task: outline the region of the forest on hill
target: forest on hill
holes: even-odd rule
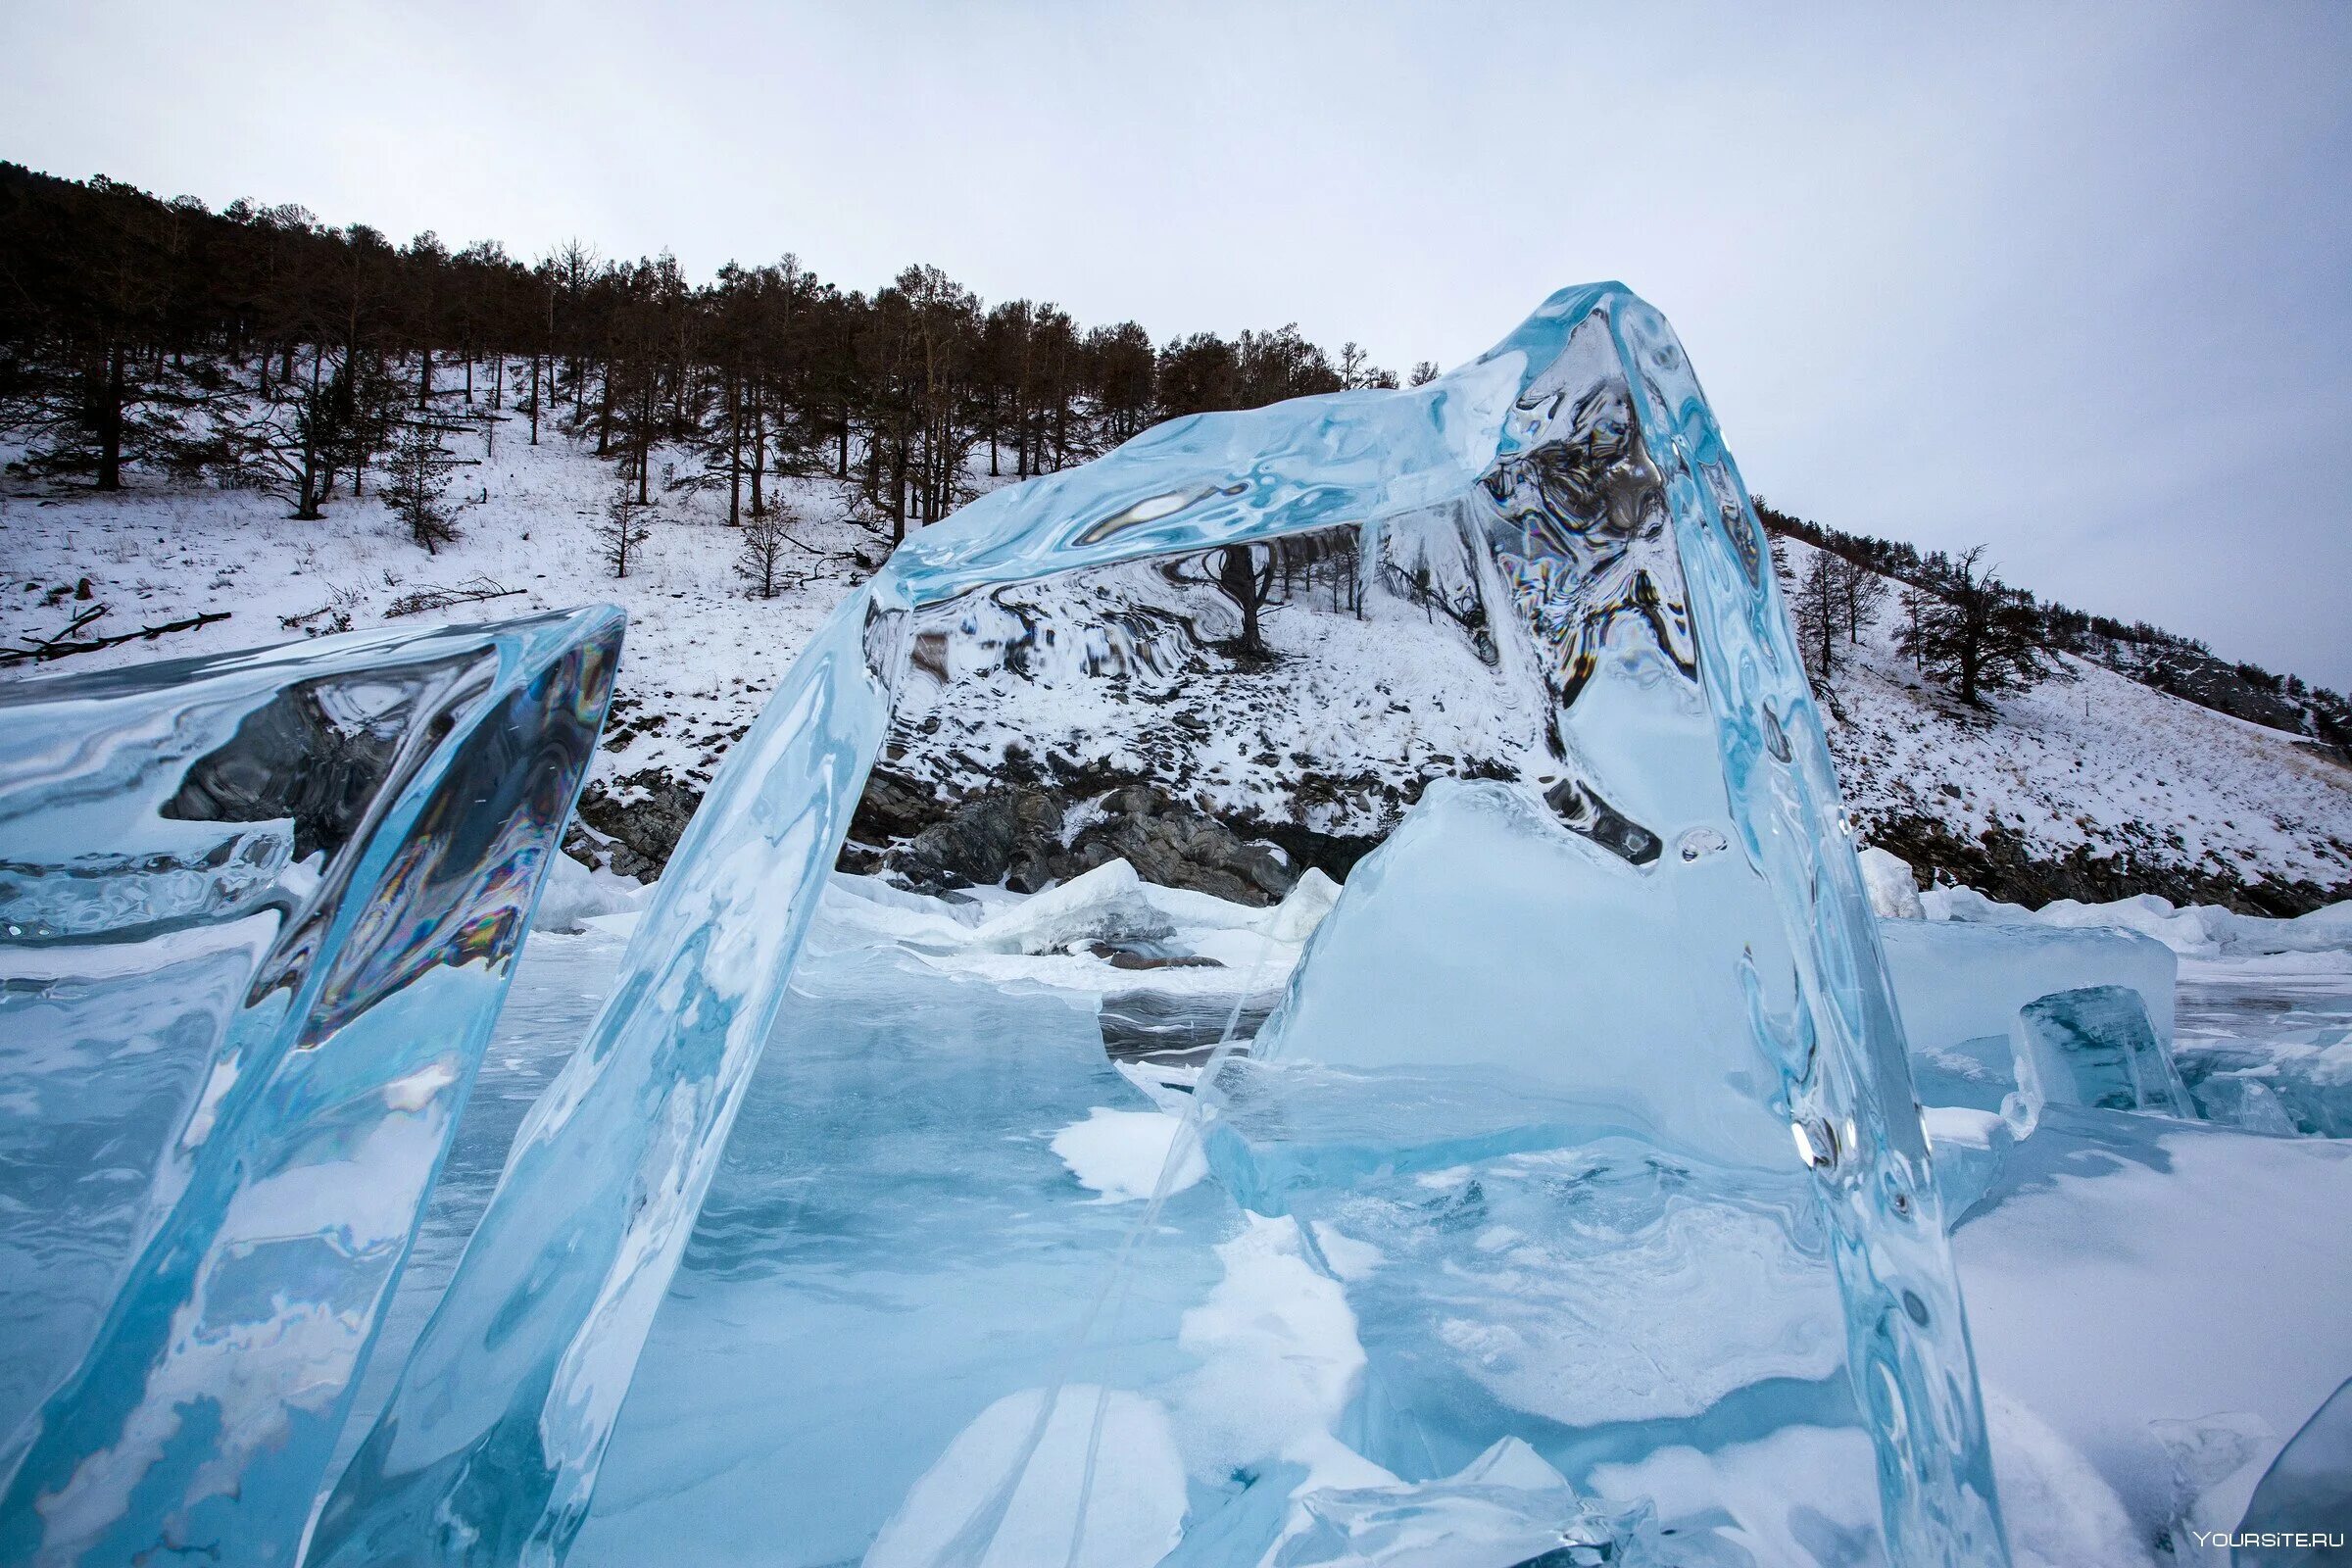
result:
[[[433,551],[451,538],[447,443],[480,410],[524,425],[534,446],[549,425],[612,465],[612,519],[598,537],[622,575],[658,492],[718,498],[728,524],[747,524],[764,594],[773,595],[790,532],[774,519],[789,482],[831,480],[855,522],[894,545],[988,487],[1085,462],[1163,418],[1398,381],[1349,342],[1331,355],[1289,325],[1224,337],[1201,330],[1158,341],[1138,321],[1084,326],[1051,302],[986,302],[935,267],[912,266],[870,293],[825,281],[792,256],[690,281],[674,258],[607,259],[575,239],[526,263],[490,240],[451,249],[428,231],[400,245],[365,223],[330,227],[300,207],[161,199],[114,179],[67,180],[0,162],[0,427],[26,477],[116,491],[127,466],[280,499],[299,519],[376,485],[417,544]],[[2165,693],[2352,755],[2352,702],[2295,677],[2219,659],[2194,639],[2040,601],[1995,577],[1973,552],[1953,557],[1808,521],[1757,499],[1767,528],[1825,553],[1789,595],[1816,682],[1836,692],[1839,620],[1851,640],[1877,593],[1899,592],[1905,653],[1968,703],[2037,680],[2057,652],[2082,657]],[[1421,385],[1439,372],[1425,362],[1408,378]]]
[[[1200,331],[1158,342],[1137,321],[1083,326],[1056,305],[1024,299],[988,304],[935,267],[912,266],[870,293],[825,281],[792,256],[691,282],[672,256],[615,260],[575,239],[526,263],[490,240],[452,250],[429,231],[399,245],[365,223],[331,228],[300,207],[236,202],[217,214],[190,196],[164,201],[120,181],[70,181],[0,163],[0,425],[29,444],[28,471],[117,489],[127,463],[279,494],[302,516],[363,487],[368,467],[396,444],[406,416],[434,411],[437,391],[513,407],[536,439],[543,419],[586,435],[647,503],[658,448],[691,455],[664,482],[724,489],[731,520],[764,514],[771,476],[823,474],[854,483],[868,519],[895,541],[971,499],[983,450],[989,476],[1024,477],[1084,462],[1164,417],[1396,381],[1349,343],[1331,356],[1288,325],[1227,338]]]

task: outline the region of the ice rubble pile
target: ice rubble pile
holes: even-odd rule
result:
[[[2352,901],[2341,902],[2293,918],[2251,916],[2214,906],[2178,906],[2158,895],[2143,895],[2096,905],[2059,899],[2035,910],[1992,900],[1971,888],[1933,889],[1920,896],[1927,919],[2072,929],[2106,928],[2136,932],[2161,943],[2183,958],[2200,959],[2340,954],[2352,949]]]
[[[2061,899],[2035,910],[1991,900],[1966,887],[1916,892],[1908,866],[1884,851],[1866,850],[1865,865],[1876,863],[1884,944],[1903,1008],[1923,1102],[1989,1111],[2022,1086],[2017,1073],[2028,1048],[2008,1043],[2009,1019],[2036,998],[2069,989],[2120,985],[2136,993],[2176,1089],[2152,1090],[2143,1104],[2274,1136],[2352,1137],[2352,1035],[2340,1015],[2295,1008],[2299,996],[2328,996],[2352,984],[2352,905],[2336,904],[2288,920],[2248,915],[2211,906],[2178,907],[2158,896],[2141,896],[2093,906]],[[2247,993],[2251,1004],[2288,1021],[2265,1025],[2257,1039],[2239,1031],[2176,1040],[2176,979],[2226,998]],[[1913,889],[1921,908],[1909,917],[1892,917],[1901,889]],[[2127,1038],[2140,1025],[2115,1012],[2112,1026]]]

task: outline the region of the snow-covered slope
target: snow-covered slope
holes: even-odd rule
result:
[[[2352,770],[2310,742],[2180,701],[2074,656],[2055,655],[2060,673],[2029,691],[1989,696],[1983,710],[1964,707],[1893,650],[1896,610],[1889,604],[1825,687],[1823,707],[1844,796],[1866,833],[1919,866],[2014,901],[2037,905],[2055,897],[2105,899],[2158,891],[2181,903],[2226,903],[2289,914],[2352,893]],[[1800,579],[1816,551],[1787,539],[1788,565]]]
[[[489,619],[591,601],[614,602],[631,617],[619,693],[583,813],[598,837],[625,835],[612,863],[640,872],[657,865],[714,766],[806,640],[882,548],[831,480],[770,480],[799,514],[789,570],[809,580],[768,602],[747,597],[720,493],[660,493],[653,534],[626,579],[613,579],[593,534],[613,484],[612,466],[550,427],[535,448],[512,416],[490,438],[463,434],[457,488],[472,497],[456,543],[430,557],[406,539],[376,498],[336,497],[322,522],[294,521],[280,499],[133,475],[130,490],[111,496],[0,481],[0,647],[52,637],[98,605],[107,609],[77,635],[103,637],[226,610],[226,620],[0,674],[77,670],[265,644],[347,625],[379,626],[403,595],[485,579],[512,595],[415,613],[407,623]],[[2156,692],[2105,667],[2063,657],[2063,677],[1970,710],[1919,677],[1893,650],[1890,609],[1830,685],[1830,733],[1847,797],[1867,833],[1922,868],[2015,901],[2143,893],[2287,914],[2352,893],[2352,771],[2319,747]],[[1263,632],[1279,680],[1222,653],[1239,630],[1233,604],[1200,574],[1128,597],[1183,619],[1110,630],[1102,649],[1037,646],[980,668],[942,668],[930,693],[972,720],[961,746],[915,742],[895,765],[952,793],[983,786],[1004,768],[1008,741],[1042,762],[1058,753],[1074,774],[1161,775],[1192,808],[1247,822],[1291,816],[1322,833],[1376,834],[1430,774],[1526,764],[1525,714],[1471,700],[1493,678],[1462,627],[1382,585],[1341,613],[1332,570],[1310,565],[1264,608]],[[1085,606],[1046,606],[1041,586],[992,610],[1017,643],[1024,613],[1067,626]],[[1103,679],[1105,655],[1131,662],[1124,679]],[[1812,548],[1788,540],[1789,564],[1801,573]]]
[[[862,573],[853,552],[883,553],[871,533],[849,522],[838,485],[822,480],[768,481],[802,518],[792,533],[823,554],[792,554],[786,568],[807,585],[768,601],[748,598],[735,566],[742,536],[726,526],[724,493],[657,493],[659,517],[624,580],[614,578],[594,534],[614,488],[613,467],[549,426],[532,447],[524,420],[506,418],[491,437],[453,436],[450,448],[478,464],[458,469],[450,494],[475,499],[458,517],[459,539],[431,556],[409,540],[374,494],[331,499],[321,521],[295,521],[280,498],[178,483],[137,471],[119,495],[49,489],[9,474],[0,488],[0,647],[57,636],[80,613],[107,607],[76,635],[96,639],[226,610],[229,617],[190,630],[0,671],[0,679],[39,672],[73,672],[267,645],[341,629],[502,619],[583,603],[614,603],[629,615],[621,679],[589,788],[609,805],[583,813],[606,822],[658,790],[672,814],[687,808],[807,639]],[[391,617],[404,594],[485,582],[515,593]]]

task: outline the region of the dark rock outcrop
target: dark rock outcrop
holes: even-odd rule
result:
[[[1229,821],[1180,802],[1150,784],[1131,783],[1080,797],[1041,784],[1015,784],[956,802],[931,800],[920,787],[878,770],[862,803],[841,861],[844,869],[883,870],[912,889],[929,892],[999,883],[1029,893],[1119,858],[1127,860],[1147,882],[1208,893],[1232,902],[1260,906],[1279,901],[1303,869],[1298,857],[1251,823]],[[1332,839],[1350,864],[1364,850]]]
[[[2034,851],[2015,832],[1995,829],[1965,839],[1943,824],[1920,816],[1865,816],[1866,840],[1902,858],[1926,880],[1965,884],[1995,899],[2035,907],[2060,898],[2097,904],[2142,894],[2156,894],[2178,905],[2218,905],[2245,914],[2289,918],[2352,896],[2352,883],[2332,888],[2267,875],[2257,879],[2180,864],[2158,854],[2129,849],[2100,855],[2079,846],[2060,856]]]
[[[979,884],[1002,883],[1021,892],[1034,892],[1060,878],[1054,866],[1066,857],[1059,840],[1065,809],[1059,798],[1040,789],[1021,788],[989,792],[959,805],[882,857],[883,866],[908,886],[927,893]]]
[[[592,864],[600,860],[617,873],[645,880],[659,876],[702,800],[702,786],[662,771],[649,769],[618,780],[617,790],[627,792],[628,799],[594,780],[581,792],[575,815],[598,835],[594,840],[583,834],[566,839],[565,850]]]
[[[1260,906],[1278,902],[1298,876],[1284,855],[1264,843],[1249,841],[1212,815],[1177,804],[1159,790],[1139,783],[1112,792],[1091,809],[1092,820],[1076,834],[1070,848],[1070,868],[1061,875],[1074,875],[1118,858],[1129,861],[1145,881],[1207,893],[1232,902]]]

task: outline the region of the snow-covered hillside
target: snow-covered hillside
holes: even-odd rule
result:
[[[1820,692],[1846,802],[1867,833],[1920,867],[2029,905],[2066,896],[2094,901],[2158,891],[2181,903],[2219,902],[2288,914],[2352,893],[2352,771],[2321,746],[2173,698],[2073,655],[2054,655],[2059,673],[2027,692],[1989,695],[1984,710],[1964,707],[1893,650],[1898,612],[1890,603]],[[1785,540],[1789,571],[1800,578],[1817,552],[1800,541]]]
[[[625,580],[612,577],[595,539],[613,469],[550,426],[534,448],[512,416],[488,434],[451,438],[466,459],[454,487],[472,498],[456,543],[430,557],[408,540],[376,498],[336,497],[321,522],[293,521],[279,499],[132,474],[129,490],[109,496],[0,480],[0,646],[50,638],[101,606],[76,635],[96,638],[227,611],[204,626],[5,672],[90,669],[265,644],[337,628],[382,626],[404,595],[481,582],[512,593],[414,613],[407,623],[488,619],[602,600],[630,615],[619,696],[581,813],[612,865],[640,874],[658,867],[714,767],[811,632],[885,548],[830,479],[770,481],[798,514],[788,571],[806,582],[767,602],[748,597],[721,494],[659,493],[652,536]],[[1824,693],[1845,794],[1868,834],[1926,871],[2023,902],[2147,893],[2286,914],[2352,893],[2352,771],[2322,748],[2156,692],[2109,669],[2061,655],[2062,677],[1973,710],[1958,704],[1894,653],[1889,609]],[[1008,743],[1036,765],[1060,755],[1071,786],[1143,778],[1253,839],[1277,822],[1344,841],[1326,859],[1340,871],[1434,773],[1525,763],[1521,719],[1445,697],[1489,680],[1465,628],[1393,583],[1343,607],[1311,563],[1263,607],[1263,637],[1278,680],[1230,654],[1237,612],[1202,570],[1134,596],[1145,619],[1107,628],[1103,650],[1028,644],[984,669],[939,668],[937,686],[989,687],[991,708],[956,747],[902,729],[885,768],[961,796],[1005,774]],[[1074,625],[1072,609],[1036,603],[1042,588],[997,608],[964,641],[1022,643],[1023,617]],[[1090,707],[1081,671],[1119,702]],[[1788,540],[1788,564],[1801,573],[1812,547]],[[1426,643],[1428,670],[1398,666]]]
[[[0,671],[0,677],[81,671],[267,645],[336,630],[491,620],[593,602],[618,605],[629,615],[621,676],[582,816],[616,827],[636,808],[667,817],[670,840],[720,758],[756,714],[801,646],[846,593],[887,547],[849,520],[839,486],[823,479],[768,481],[799,517],[791,532],[814,551],[789,553],[785,570],[803,585],[766,602],[749,597],[736,565],[742,535],[726,526],[724,494],[657,491],[657,517],[625,579],[614,578],[594,533],[615,485],[612,466],[549,426],[532,447],[526,421],[508,416],[487,437],[454,436],[451,449],[479,464],[459,468],[450,493],[474,499],[458,518],[459,539],[431,556],[409,540],[374,494],[332,499],[321,521],[296,521],[280,498],[178,483],[135,469],[119,495],[34,486],[12,474],[0,486],[0,648],[51,638],[97,606],[106,610],[74,635],[97,639],[225,611],[229,617],[186,631]],[[514,592],[393,617],[396,602],[420,590],[486,585]],[[650,870],[667,851],[661,826],[649,823],[661,854],[620,858],[624,869]]]

